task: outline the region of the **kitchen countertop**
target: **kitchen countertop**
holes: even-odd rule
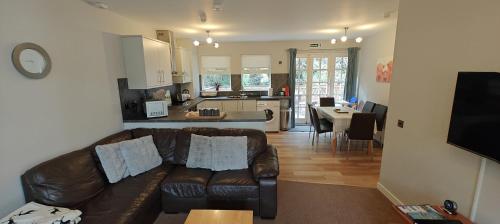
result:
[[[173,109],[169,110],[169,116],[165,117],[155,118],[140,118],[134,119],[124,120],[125,123],[130,122],[130,123],[151,122],[266,122],[266,116],[263,111],[249,112],[226,112],[226,116],[221,120],[195,120],[186,118],[185,116],[187,112],[179,111],[177,107]]]

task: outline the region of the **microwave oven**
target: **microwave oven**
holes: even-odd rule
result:
[[[151,118],[168,116],[168,102],[166,101],[146,101],[145,104],[144,108],[146,115],[147,118]]]

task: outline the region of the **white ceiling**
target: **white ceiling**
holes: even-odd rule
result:
[[[248,0],[223,0],[222,11],[217,12],[212,9],[213,0],[99,0],[109,5],[109,10],[130,18],[153,25],[157,29],[166,29],[173,30],[177,37],[188,37],[201,39],[206,37],[205,30],[210,29],[215,39],[221,41],[259,41],[282,40],[314,40],[329,39],[333,37],[339,38],[343,33],[343,27],[347,26],[351,27],[348,33],[350,37],[371,35],[386,26],[395,24],[397,14],[398,0]],[[199,11],[204,11],[207,16],[207,23],[200,22]],[[388,19],[383,17],[388,13],[392,13]]]

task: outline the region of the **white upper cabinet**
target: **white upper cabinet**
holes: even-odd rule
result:
[[[175,83],[187,83],[192,82],[192,60],[191,62],[192,55],[192,51],[183,47],[177,47],[176,50],[176,66],[177,74],[173,76],[174,82]]]
[[[173,85],[171,62],[170,45],[164,42],[139,36],[124,36],[122,39],[122,45],[124,57],[124,60],[129,89],[147,89]]]

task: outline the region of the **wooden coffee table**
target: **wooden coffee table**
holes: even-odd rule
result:
[[[253,224],[253,211],[233,210],[198,210],[194,209],[190,211],[190,212],[184,224]]]

